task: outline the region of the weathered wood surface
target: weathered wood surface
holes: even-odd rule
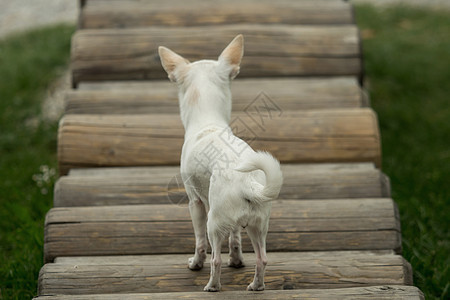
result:
[[[372,109],[342,109],[339,110],[289,111],[260,111],[256,114],[251,110],[247,113],[234,113],[230,126],[238,136],[245,140],[255,149],[263,149],[273,153],[283,163],[326,162],[373,162],[379,167],[381,160],[379,130],[376,117]],[[175,114],[153,114],[149,115],[66,115],[60,123],[58,141],[58,159],[61,174],[66,174],[70,168],[100,166],[138,166],[161,165],[178,165],[184,136],[184,131],[179,116]]]
[[[62,176],[55,185],[54,202],[54,207],[119,205],[142,204],[184,204],[188,202],[179,172],[179,167],[142,167],[140,168],[116,168],[112,170],[102,168],[98,170],[86,171],[80,170],[78,175]],[[345,164],[309,165],[283,164],[282,168],[284,180],[279,199],[320,199],[367,198],[390,197],[390,189],[389,178],[370,164]]]
[[[124,167],[92,168],[71,169],[68,175],[75,177],[90,176],[95,177],[99,176],[104,177],[106,176],[111,177],[131,176],[135,175],[140,176],[149,176],[154,175],[151,180],[158,179],[158,173],[166,174],[167,170],[174,169],[178,167],[170,166],[162,166],[158,167]],[[301,165],[301,169],[303,173],[313,173],[311,174],[327,172],[366,171],[375,169],[374,163],[324,163],[316,164],[312,163],[310,164],[306,163]],[[297,164],[282,164],[281,167],[288,172],[296,168]]]
[[[165,45],[190,60],[211,58],[216,59],[232,38],[241,33],[245,35],[245,54],[241,67],[240,77],[314,76],[336,76],[341,75],[360,76],[362,67],[358,31],[357,27],[353,25],[331,26],[263,25],[222,25],[220,26],[190,27],[156,27],[133,29],[80,30],[75,33],[72,39],[71,61],[72,77],[75,86],[82,81],[150,79],[166,79],[167,75],[161,66],[157,50],[158,46]]]
[[[199,1],[167,0],[153,1],[117,0],[112,1],[108,0],[90,0],[81,11],[79,18],[79,28],[114,28],[160,26],[198,26],[228,24],[246,24],[250,23],[265,24],[347,24],[354,23],[353,12],[350,3],[342,1],[320,1],[316,0],[298,1],[285,0],[277,1],[259,0],[257,6],[253,0]]]
[[[162,204],[146,205],[83,207],[53,208],[46,216],[44,254],[46,263],[52,261],[56,256],[68,256],[147,254],[184,253],[193,251],[194,237],[187,205]],[[311,200],[276,200],[273,205],[267,242],[268,251],[360,250],[401,250],[400,224],[395,203],[390,199],[373,199]],[[252,249],[248,238],[243,237],[243,249],[248,252]]]
[[[387,300],[425,300],[424,295],[419,289],[413,286],[384,285],[382,286],[374,286],[351,288],[319,289],[283,290],[266,290],[262,292],[234,291],[226,291],[219,294],[213,294],[202,292],[157,293],[121,294],[103,294],[77,295],[40,296],[33,299],[37,300],[144,300],[155,299],[159,300],[174,299],[235,299],[252,300],[256,298],[264,300],[275,299],[283,300],[288,299],[321,300],[364,300],[368,299]]]
[[[74,263],[57,263],[45,265],[41,270],[39,280],[39,295],[66,294],[136,293],[163,292],[191,292],[202,291],[203,287],[207,283],[209,275],[209,262],[201,271],[190,271],[187,267],[187,261],[188,255],[155,255],[157,256],[119,257],[99,258],[99,262],[84,264],[78,261]],[[268,253],[269,262],[266,269],[265,282],[267,290],[297,289],[312,288],[334,288],[357,287],[376,285],[412,285],[412,278],[410,266],[401,256],[390,254],[379,254],[351,251],[353,252],[292,252],[287,255],[283,253]],[[247,263],[246,267],[238,269],[223,267],[221,279],[223,291],[233,291],[244,290],[253,279],[255,258],[253,253],[244,254],[244,259]],[[222,261],[227,261],[225,254]]]
[[[297,78],[239,79],[232,83],[233,111],[243,111],[255,102],[268,103],[273,102],[283,110],[323,109],[344,108],[358,108],[368,106],[368,101],[355,78],[345,77],[341,78],[315,78]],[[72,90],[66,93],[65,100],[65,114],[137,114],[160,113],[179,113],[177,86],[167,80],[163,81],[154,81],[114,84],[100,84],[88,86],[85,90]]]

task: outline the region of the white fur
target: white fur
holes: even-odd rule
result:
[[[189,207],[195,231],[196,247],[194,257],[189,259],[189,268],[193,270],[202,268],[206,257],[207,243],[206,236],[208,235],[212,250],[211,259],[211,274],[209,282],[205,287],[206,291],[220,291],[221,245],[223,240],[229,235],[230,257],[228,264],[233,267],[243,267],[240,229],[246,228],[257,257],[255,276],[253,282],[248,286],[247,290],[264,290],[264,270],[267,263],[265,242],[267,233],[271,206],[271,200],[277,199],[282,183],[282,175],[278,161],[266,152],[255,152],[242,140],[233,135],[229,126],[231,115],[231,99],[230,82],[239,73],[239,66],[243,53],[243,37],[239,34],[222,53],[217,61],[204,60],[191,63],[167,48],[160,47],[159,51],[162,63],[171,80],[177,83],[179,90],[180,111],[182,122],[185,128],[185,138],[181,159],[181,173],[190,202]]]

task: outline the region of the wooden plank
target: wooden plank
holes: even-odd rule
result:
[[[161,66],[157,50],[158,46],[165,45],[190,60],[196,60],[210,58],[216,59],[223,49],[237,34],[242,33],[245,37],[245,54],[241,67],[240,77],[317,76],[360,76],[362,67],[358,31],[357,27],[353,25],[333,26],[257,25],[230,25],[184,28],[180,27],[158,27],[131,29],[78,30],[72,38],[71,64],[74,86],[83,81],[162,79],[168,77]]]
[[[185,293],[201,291],[208,280],[209,274],[209,262],[201,271],[190,271],[187,267],[187,255],[157,255],[155,256],[140,256],[123,260],[120,264],[115,257],[103,258],[97,264],[69,263],[57,263],[45,265],[41,270],[39,280],[39,295],[66,294],[129,293],[177,292],[181,290]],[[410,266],[401,256],[390,254],[375,254],[368,252],[292,252],[287,255],[283,253],[268,253],[269,262],[266,269],[265,281],[267,290],[318,288],[334,288],[357,287],[380,285],[412,285],[412,276]],[[244,259],[247,263],[246,267],[238,269],[223,267],[221,279],[223,291],[235,291],[244,290],[248,283],[253,279],[255,258],[253,253],[244,254]],[[226,261],[225,254],[222,261]]]
[[[185,193],[178,167],[149,167],[145,168],[118,168],[112,176],[108,176],[109,170],[97,171],[97,175],[62,176],[55,185],[54,202],[54,207],[119,205],[142,204],[186,204],[188,200]],[[364,198],[390,197],[390,187],[386,176],[369,164],[369,168],[347,167],[337,168],[336,165],[327,165],[328,168],[317,166],[317,171],[312,171],[313,166],[295,165],[282,165],[284,181],[279,197],[281,199],[301,199]]]
[[[147,1],[121,0],[109,1],[96,0],[89,1],[82,11],[79,20],[80,28],[112,28],[162,26],[205,26],[227,24],[245,24],[249,23],[270,24],[337,24],[341,25],[355,23],[350,3],[342,1],[303,1],[292,1],[288,0],[276,1],[260,0],[256,2],[251,0],[245,0],[193,1],[186,2],[181,0]]]
[[[160,255],[132,255],[110,256],[79,256],[57,257],[52,264],[69,265],[123,265],[127,264],[132,265],[141,263],[143,265],[149,265],[159,267],[166,265],[166,259],[172,260],[181,257],[185,254],[162,254]],[[375,251],[323,251],[301,252],[305,258],[315,259],[316,258],[323,258],[330,261],[332,256],[336,257],[347,256],[352,254],[361,257],[385,256],[391,258],[397,254],[390,250],[377,250]],[[249,259],[253,262],[255,262],[254,253],[244,253],[245,262]],[[288,252],[269,252],[270,256],[275,255],[276,257],[280,257]],[[222,253],[222,258],[226,257],[228,253]],[[245,267],[251,267],[250,263],[247,263]],[[224,258],[223,261],[227,261]]]
[[[126,294],[112,294],[70,295],[40,296],[33,299],[38,300],[141,300],[158,299],[162,300],[171,299],[210,299],[214,298],[229,299],[238,299],[249,300],[257,298],[262,300],[277,299],[283,300],[288,299],[321,300],[327,300],[331,299],[340,300],[364,300],[368,299],[387,300],[425,300],[424,295],[417,287],[411,286],[385,285],[381,286],[377,286],[350,288],[330,289],[313,289],[291,290],[266,290],[262,292],[234,291],[230,291],[222,292],[218,295],[212,295],[204,292],[152,293]]]
[[[349,77],[341,78],[309,79],[293,78],[243,79],[237,80],[232,84],[233,104],[233,111],[243,111],[255,101],[272,101],[283,110],[323,109],[342,108],[359,108],[366,105],[364,97],[356,79]],[[65,114],[137,114],[160,113],[179,113],[178,95],[177,86],[164,79],[164,81],[151,81],[138,83],[120,84],[108,84],[104,87],[100,87],[96,90],[73,90],[66,93],[65,100]]]
[[[372,162],[379,166],[381,161],[379,133],[376,116],[371,109],[337,110],[294,111],[262,112],[256,115],[250,110],[248,114],[244,113],[234,113],[230,125],[236,134],[248,142],[255,149],[263,149],[273,153],[283,163],[314,162]],[[69,168],[101,166],[138,166],[161,165],[178,165],[184,136],[184,132],[179,116],[175,114],[154,114],[150,115],[66,115],[60,123],[58,142],[58,153],[60,174],[67,174]]]
[[[71,169],[68,175],[75,177],[99,177],[97,176],[104,177],[141,176],[152,176],[153,174],[152,180],[159,178],[159,173],[164,174],[168,172],[174,173],[178,172],[178,167],[170,166],[163,166],[159,167],[121,167],[113,168],[115,167],[101,168],[89,168]],[[374,163],[332,163],[308,164],[306,163],[301,165],[301,171],[304,173],[316,173],[331,172],[362,171],[367,171],[375,169]],[[285,172],[289,170],[297,168],[297,164],[282,164],[281,166]]]
[[[187,206],[175,205],[156,205],[147,205],[84,207],[54,208],[46,216],[44,254],[46,263],[52,261],[56,256],[120,255],[176,253],[188,253],[194,250],[194,236]],[[401,250],[400,226],[394,202],[390,199],[373,199],[309,200],[278,200],[273,203],[267,245],[268,251],[357,250]],[[249,252],[252,248],[244,234],[243,249]]]

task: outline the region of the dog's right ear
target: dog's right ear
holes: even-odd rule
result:
[[[161,61],[163,67],[167,73],[169,78],[172,82],[177,82],[177,75],[175,71],[179,68],[185,66],[189,65],[189,61],[166,47],[160,46],[158,49],[159,54]]]

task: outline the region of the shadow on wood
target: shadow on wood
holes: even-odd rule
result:
[[[233,98],[233,111],[244,111],[250,107],[256,102],[271,104],[271,101],[284,111],[291,110],[348,108],[359,108],[368,106],[368,102],[356,79],[351,77],[341,77],[337,78],[294,78],[244,79],[236,79],[231,86]],[[178,94],[176,85],[165,79],[164,81],[145,81],[86,83],[80,84],[79,89],[70,91],[65,95],[65,114],[138,114],[161,113],[179,113]]]
[[[193,253],[195,244],[191,220],[187,205],[147,205],[80,207],[52,208],[47,215],[45,226],[44,253],[45,261],[49,262],[60,256],[157,254],[172,253]],[[307,200],[274,200],[271,216],[267,244],[268,251],[368,250],[390,250],[401,251],[400,225],[395,204],[391,199],[377,199]],[[243,251],[253,251],[250,242],[243,232]],[[224,251],[229,248],[224,244]]]
[[[70,172],[70,176],[62,176],[55,185],[54,202],[54,207],[119,205],[140,204],[186,204],[188,200],[184,190],[184,186],[179,171],[179,167],[141,167],[133,168],[122,168],[76,169]],[[283,164],[282,168],[284,180],[279,199],[297,199],[301,200],[310,199],[373,198],[390,197],[390,186],[388,178],[380,171],[374,168],[373,164],[367,163],[356,163],[352,164]]]
[[[45,265],[40,272],[39,283],[39,295],[67,294],[136,293],[173,292],[183,290],[184,293],[202,291],[208,280],[210,268],[208,261],[201,271],[192,271],[187,268],[187,261],[188,255],[155,255],[157,256],[71,258],[63,259],[59,262]],[[318,288],[324,289],[331,288],[359,287],[377,285],[412,285],[412,277],[410,265],[400,256],[387,253],[351,252],[314,252],[268,253],[269,262],[266,269],[265,282],[267,290]],[[255,254],[243,254],[248,266],[240,269],[236,269],[223,266],[221,280],[223,291],[245,290],[246,286],[252,281],[254,273]],[[223,261],[227,260],[224,254]]]

